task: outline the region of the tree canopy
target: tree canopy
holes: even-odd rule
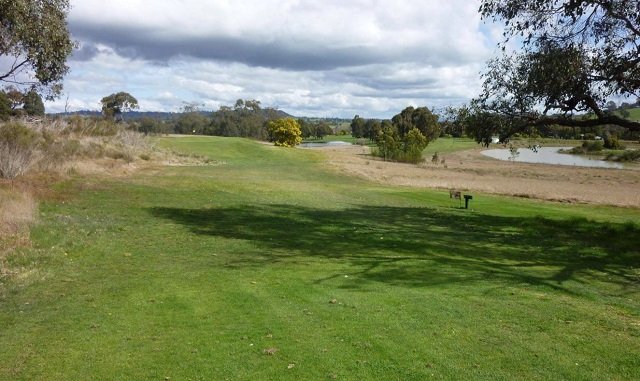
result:
[[[139,108],[137,99],[130,94],[126,92],[118,92],[105,97],[101,99],[102,108],[102,112],[105,117],[110,118],[116,118],[124,112]]]
[[[414,128],[419,130],[429,142],[436,140],[440,136],[441,128],[438,123],[439,117],[431,112],[427,107],[420,107],[416,108],[409,106],[393,117],[392,122],[401,137],[405,135]]]
[[[62,80],[69,70],[66,61],[76,44],[71,39],[66,20],[70,7],[68,0],[0,0],[0,57],[11,57],[10,64],[6,67],[0,67],[0,82],[5,82],[37,88],[51,98],[59,95],[62,87]]]
[[[472,109],[480,113],[495,113],[504,119],[493,127],[470,125],[472,134],[484,141],[492,134],[497,133],[503,138],[532,127],[551,125],[578,127],[590,127],[608,124],[621,126],[632,131],[640,131],[640,122],[627,120],[605,109],[610,97],[637,97],[640,93],[640,3],[636,0],[565,0],[543,1],[519,0],[483,0],[479,10],[483,18],[503,21],[505,25],[502,47],[506,53],[507,43],[514,40],[522,43],[522,50],[512,54],[505,53],[500,57],[489,61],[484,75],[483,94],[473,102]],[[576,114],[588,114],[590,117],[576,117]],[[485,122],[489,117],[475,115]]]
[[[24,104],[23,108],[27,115],[34,116],[44,116],[45,112],[45,107],[41,97],[35,90],[31,90],[24,95]]]
[[[276,146],[289,147],[294,147],[302,142],[300,126],[294,118],[282,118],[269,122],[269,128],[268,126],[269,133]]]

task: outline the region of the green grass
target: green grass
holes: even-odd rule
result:
[[[560,204],[474,194],[470,210],[459,209],[444,192],[377,185],[340,175],[322,164],[322,152],[280,148],[233,138],[162,138],[159,144],[208,156],[219,164],[201,167],[166,167],[122,179],[79,178],[57,185],[54,190],[65,198],[41,204],[39,226],[31,231],[32,246],[11,255],[8,263],[23,270],[20,277],[2,278],[0,301],[0,379],[19,380],[394,380],[446,379],[451,380],[634,380],[640,368],[640,210]]]
[[[640,120],[640,108],[636,107],[638,108],[634,108],[628,109],[629,113],[629,115],[628,119],[636,121]]]
[[[423,152],[423,154],[428,161],[434,153],[443,154],[449,153],[457,151],[477,148],[481,146],[472,139],[462,138],[438,138],[438,139],[430,143],[427,147]]]

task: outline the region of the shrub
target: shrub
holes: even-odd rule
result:
[[[616,136],[606,135],[604,141],[604,148],[617,150],[618,149],[624,149],[623,145],[622,145],[619,140]]]
[[[636,162],[640,161],[640,150],[625,150],[617,159],[617,161],[624,162]]]
[[[0,126],[0,177],[8,179],[12,179],[26,173],[36,160],[35,149],[40,140],[40,136],[30,128],[18,122],[9,122]]]
[[[601,140],[597,140],[589,142],[588,143],[586,147],[585,147],[588,152],[593,152],[602,151],[604,148],[604,142]]]

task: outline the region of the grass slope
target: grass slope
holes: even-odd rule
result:
[[[80,178],[56,186],[59,197],[40,205],[40,225],[31,231],[32,246],[11,255],[9,263],[23,270],[19,278],[3,278],[0,297],[0,380],[320,380],[441,379],[458,380],[637,380],[640,363],[640,210],[541,203],[524,200],[474,195],[470,210],[459,209],[444,192],[380,186],[337,174],[323,165],[322,152],[277,148],[241,139],[223,138],[162,139],[161,144],[206,155],[220,164],[203,167],[162,167],[126,179]]]

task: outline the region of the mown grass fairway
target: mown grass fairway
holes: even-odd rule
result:
[[[40,205],[40,224],[31,231],[32,246],[11,255],[9,263],[22,272],[0,286],[0,380],[373,380],[634,380],[640,373],[640,210],[556,204],[475,194],[469,210],[460,209],[444,192],[377,185],[336,173],[324,164],[322,151],[278,148],[241,139],[221,138],[163,138],[161,144],[210,156],[218,165],[195,167],[162,167],[125,178],[79,178],[55,186],[58,196]]]

